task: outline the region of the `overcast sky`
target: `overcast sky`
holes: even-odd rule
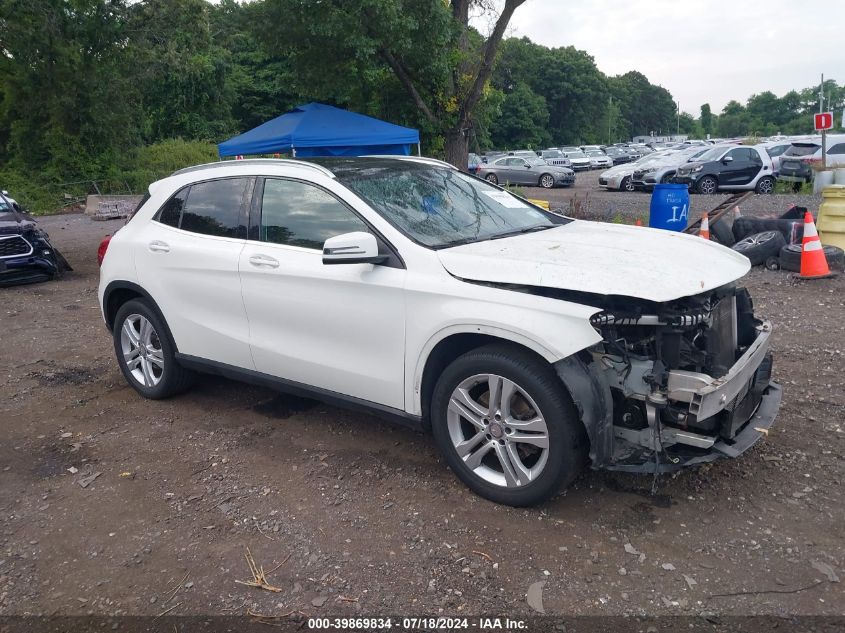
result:
[[[751,94],[769,90],[780,96],[791,90],[819,84],[821,73],[841,84],[845,78],[845,2],[838,0],[529,0],[514,12],[509,36],[527,36],[533,41],[550,47],[575,46],[593,56],[599,69],[607,75],[621,74],[631,70],[639,70],[653,83],[667,88],[679,103],[681,109],[698,117],[700,105],[708,102],[717,114],[731,98],[744,103]]]

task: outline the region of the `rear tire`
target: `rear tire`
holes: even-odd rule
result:
[[[149,399],[163,399],[187,390],[193,382],[194,374],[177,363],[175,355],[175,346],[170,338],[167,328],[154,309],[143,299],[133,299],[122,305],[118,310],[114,319],[113,334],[114,347],[119,367],[128,383],[142,396]]]
[[[442,373],[434,389],[430,407],[432,429],[435,440],[448,465],[463,482],[478,495],[495,502],[515,506],[531,506],[546,500],[575,478],[586,461],[588,440],[571,399],[551,366],[527,350],[509,344],[493,344],[473,350],[459,357]]]
[[[794,244],[792,245],[786,245],[781,248],[779,255],[780,265],[781,269],[792,272],[800,272],[800,268],[802,244]],[[832,270],[845,270],[845,251],[842,249],[833,245],[823,245],[823,251],[829,267]]]
[[[736,242],[732,229],[728,224],[727,219],[723,216],[710,226],[711,236],[714,241],[722,245],[729,247],[733,246]]]
[[[498,179],[496,175],[492,173],[485,175],[485,180],[490,183],[496,185],[498,184]]]
[[[756,194],[772,194],[774,190],[774,179],[770,177],[762,177],[758,182],[755,188]]]

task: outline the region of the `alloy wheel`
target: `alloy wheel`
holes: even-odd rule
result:
[[[540,181],[543,188],[552,188],[554,184],[554,178],[550,175],[547,174],[542,176]]]
[[[708,195],[716,193],[717,187],[717,183],[713,178],[707,177],[700,181],[699,188],[700,193]]]
[[[131,375],[141,384],[147,387],[154,387],[159,384],[163,376],[165,365],[164,354],[161,341],[151,322],[144,316],[137,314],[131,314],[126,317],[121,327],[120,342],[123,360]]]
[[[447,418],[448,433],[455,451],[466,467],[483,480],[494,485],[509,488],[526,486],[539,477],[547,464],[549,452],[549,431],[543,415],[536,403],[524,389],[511,380],[494,374],[477,374],[464,380],[454,389],[448,405]]]

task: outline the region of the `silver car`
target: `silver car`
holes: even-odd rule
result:
[[[573,185],[575,180],[574,172],[570,168],[553,165],[549,165],[540,158],[535,158],[516,156],[506,156],[487,164],[483,164],[477,172],[478,176],[494,184],[510,184],[536,186],[551,188],[558,186],[568,187]]]
[[[613,166],[614,162],[612,158],[599,149],[589,149],[584,151],[590,161],[591,168],[608,168]]]

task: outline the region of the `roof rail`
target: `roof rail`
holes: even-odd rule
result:
[[[386,158],[402,160],[427,164],[435,165],[452,169],[457,170],[455,166],[447,162],[432,158],[419,156],[391,155],[365,155],[364,158]]]
[[[292,159],[274,159],[259,158],[255,159],[247,159],[232,161],[220,161],[187,167],[173,172],[170,176],[174,176],[224,166],[242,166],[253,165],[286,166],[295,167],[313,170],[329,177],[334,178],[334,174],[329,170],[322,166],[307,161]]]

